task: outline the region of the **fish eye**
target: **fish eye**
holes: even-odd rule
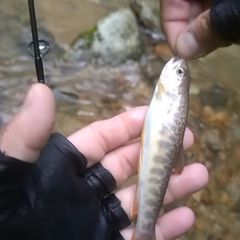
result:
[[[185,68],[179,67],[177,70],[177,74],[180,76],[185,76],[187,72]]]

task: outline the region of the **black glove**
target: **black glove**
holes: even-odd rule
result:
[[[219,35],[224,39],[233,43],[240,43],[240,1],[238,0],[215,0],[211,8],[210,13],[210,19],[214,28]]]
[[[110,193],[116,189],[116,183],[111,173],[107,170],[99,163],[88,169],[86,169],[87,162],[84,156],[65,138],[59,134],[53,134],[51,138],[39,157],[38,161],[34,164],[27,163],[4,155],[4,153],[0,153],[0,240],[6,240],[18,239],[31,240],[94,240],[123,239],[119,231],[124,228],[130,225],[128,217],[122,208],[120,202],[115,195]]]

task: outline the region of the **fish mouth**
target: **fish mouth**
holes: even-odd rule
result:
[[[175,56],[171,58],[170,62],[173,63],[179,62],[180,63],[186,63],[186,60],[183,59],[178,56]]]

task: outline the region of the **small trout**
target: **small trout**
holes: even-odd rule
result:
[[[189,74],[187,64],[185,60],[173,57],[164,67],[158,81],[146,116],[142,134],[142,146],[139,163],[139,182],[132,208],[132,216],[137,216],[137,221],[132,240],[155,240],[155,225],[160,212],[163,206],[163,201],[171,174],[173,170],[179,173],[184,169],[183,139],[187,121],[189,100]]]

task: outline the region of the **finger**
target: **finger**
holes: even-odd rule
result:
[[[179,237],[186,232],[193,226],[195,219],[194,213],[193,212],[190,208],[186,207],[182,207],[175,209],[163,215],[161,218],[157,220],[155,232],[156,232],[156,240],[171,240],[175,239]],[[122,231],[121,232],[121,233],[124,239],[129,240],[130,240],[133,234],[133,232],[134,228],[129,228]]]
[[[100,121],[95,122],[71,135],[68,138],[69,141],[73,143],[76,147],[88,160],[88,166],[92,165],[104,157],[106,153],[116,148],[125,144],[131,140],[136,138],[140,136],[142,129],[147,107],[140,107],[133,109],[106,120]],[[81,143],[84,139],[84,144]],[[78,139],[83,139],[81,141]],[[88,140],[91,139],[91,141]]]
[[[141,144],[138,142],[136,143],[135,143],[118,148],[106,154],[101,162],[104,167],[109,170],[115,179],[117,183],[117,187],[123,183],[137,172],[137,167],[139,160],[139,156]],[[188,129],[186,129],[184,139],[184,148],[186,149],[190,147],[193,143],[193,136],[192,132]]]
[[[2,134],[1,132],[0,147],[1,151],[6,155],[19,159],[23,161],[32,162],[36,161],[42,148],[44,147],[52,132],[54,124],[55,112],[55,103],[53,95],[50,89],[46,86],[42,84],[34,84],[30,89],[25,100],[23,105],[18,113],[14,117],[3,129]]]
[[[183,174],[173,174],[170,179],[164,201],[164,204],[168,204],[172,202],[194,193],[198,191],[207,185],[209,178],[209,174],[207,169],[204,165],[197,163],[195,163],[185,167],[182,173]]]
[[[196,192],[205,187],[208,182],[208,178],[209,178],[207,169],[201,164],[196,163],[185,167],[183,173],[177,176],[175,175],[171,176],[165,196],[164,201],[164,205],[180,199]],[[131,212],[132,202],[134,197],[136,185],[132,185],[128,187],[118,191],[116,195],[121,201],[122,206],[126,213],[131,219]]]
[[[220,38],[218,34],[214,31],[213,27],[210,21],[209,13],[210,9],[201,14],[183,31],[181,33],[177,39],[176,45],[176,49],[177,53],[181,58],[188,59],[193,59],[205,56],[216,49],[220,47],[229,46],[230,43]]]
[[[198,1],[170,0],[160,0],[160,15],[162,27],[165,34],[170,47],[174,54],[177,54],[176,43],[178,37],[183,30],[187,27],[189,23],[201,13],[202,9],[202,1]]]

